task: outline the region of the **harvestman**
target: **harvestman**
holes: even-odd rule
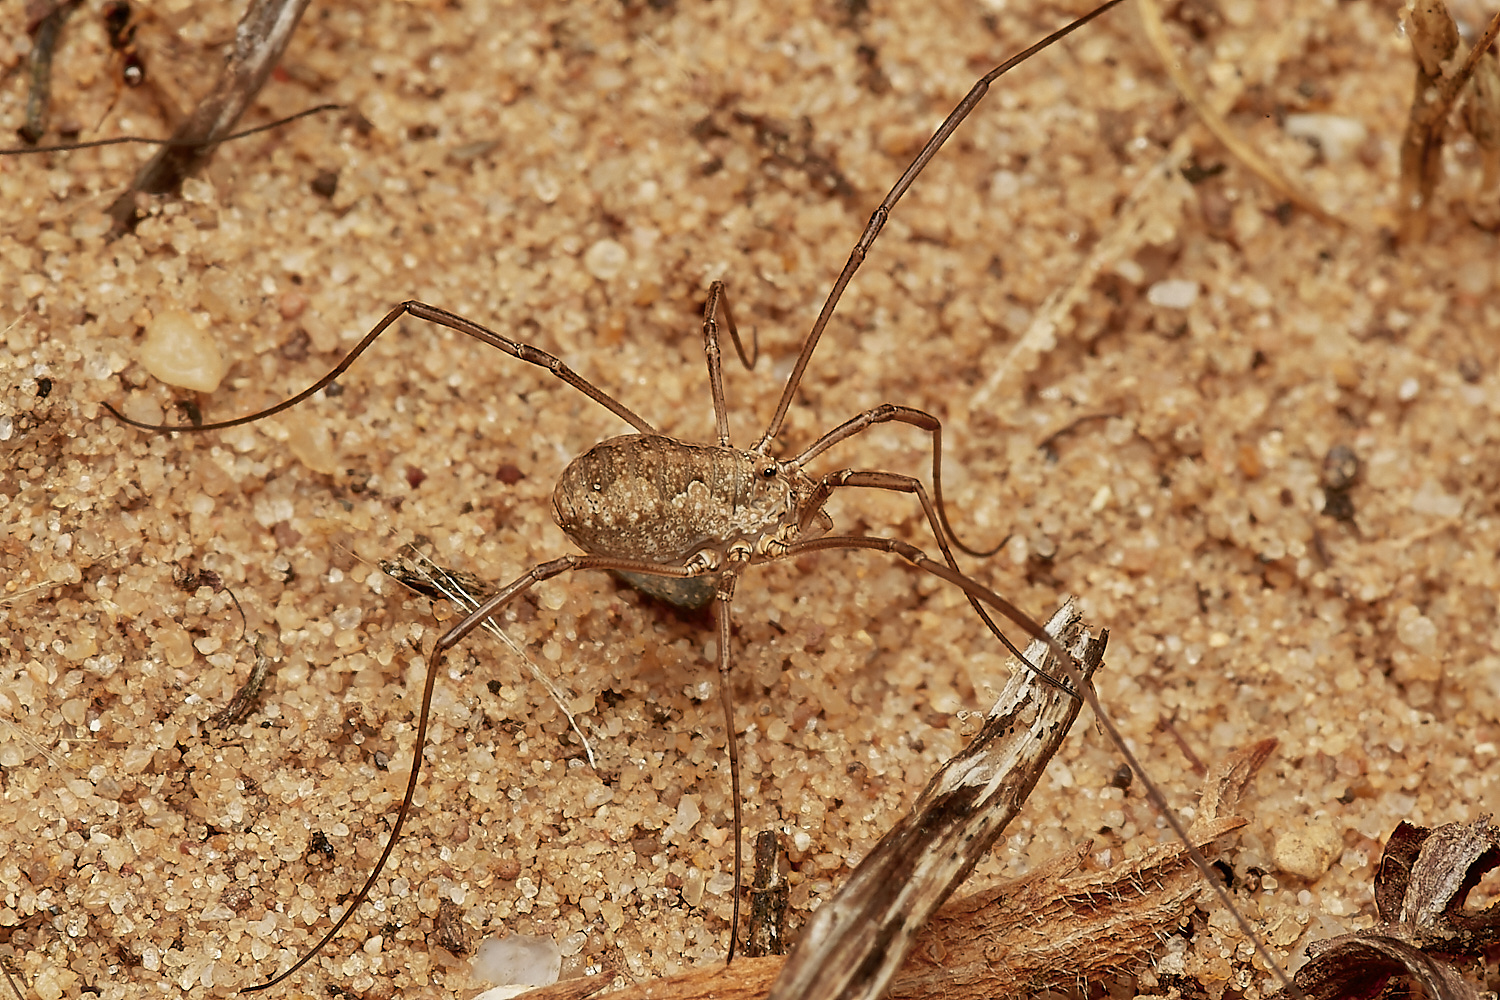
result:
[[[607,439],[569,463],[555,488],[551,507],[559,525],[584,552],[539,564],[501,589],[438,639],[428,658],[410,774],[388,841],[367,880],[324,936],[289,969],[245,993],[268,988],[290,977],[332,940],[366,900],[400,836],[417,788],[437,671],[444,655],[493,615],[539,582],[576,570],[609,570],[647,584],[642,588],[680,603],[693,598],[667,589],[675,581],[695,581],[700,596],[713,607],[735,822],[735,886],[729,955],[732,960],[739,928],[742,812],[739,765],[728,676],[731,663],[730,609],[740,574],[749,566],[828,549],[869,549],[890,553],[960,588],[987,628],[1017,657],[1026,662],[985,610],[986,604],[1048,647],[1064,672],[1066,681],[1046,680],[1082,694],[1181,839],[1186,832],[1080,676],[1069,652],[1020,609],[960,571],[952,548],[980,557],[994,554],[965,546],[949,523],[941,482],[941,422],[918,408],[886,404],[858,413],[785,461],[770,454],[814,350],[843,293],[902,196],[1000,75],[1123,1],[1111,0],[986,73],[946,118],[876,209],[839,275],[802,346],[767,428],[749,450],[732,445],[722,376],[721,317],[742,363],[753,365],[733,321],[723,281],[711,284],[701,325],[717,432],[714,444],[691,444],[660,434],[651,423],[541,349],[518,342],[447,311],[415,300],[398,304],[330,371],[310,387],[276,405],[239,418],[197,425],[156,425],[135,421],[104,404],[121,422],[152,431],[210,431],[248,424],[296,406],[333,382],[386,330],[406,315],[467,335],[547,371],[628,423],[634,432]],[[944,556],[940,563],[905,541],[874,536],[830,535],[834,523],[823,508],[835,491],[849,487],[914,494]],[[904,423],[932,435],[932,494],[914,477],[879,470],[842,469],[814,478],[804,471],[808,462],[876,424]],[[1233,910],[1247,936],[1256,939],[1245,920]],[[1206,861],[1194,859],[1208,876]]]

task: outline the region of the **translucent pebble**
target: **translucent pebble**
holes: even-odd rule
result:
[[[337,609],[331,616],[331,621],[337,629],[348,630],[356,627],[362,622],[363,609],[357,606]]]
[[[1186,309],[1193,305],[1199,294],[1199,286],[1197,282],[1183,279],[1166,279],[1152,284],[1147,292],[1147,299],[1151,305],[1164,308]]]
[[[566,957],[571,957],[581,953],[588,940],[588,935],[582,931],[577,931],[564,937],[560,947],[562,954]]]
[[[192,316],[182,310],[167,310],[154,317],[148,326],[139,356],[140,363],[157,379],[172,385],[203,392],[212,392],[218,387],[228,370],[228,366],[210,335],[199,328]]]
[[[1123,259],[1115,263],[1114,269],[1117,274],[1132,284],[1137,286],[1143,283],[1145,279],[1145,270],[1138,262],[1132,259]]]
[[[535,193],[538,199],[545,204],[553,204],[560,195],[561,186],[554,176],[542,174],[535,177],[533,183]]]
[[[547,986],[559,979],[562,956],[561,950],[551,938],[537,935],[512,935],[507,937],[486,939],[477,949],[472,969],[473,976],[493,983],[503,985]]]
[[[176,669],[181,669],[193,662],[194,654],[191,636],[179,626],[169,625],[160,630],[157,636],[158,647],[165,655],[169,665]]]
[[[1365,125],[1356,118],[1332,114],[1311,113],[1307,114],[1290,114],[1285,117],[1284,128],[1289,135],[1316,143],[1328,161],[1334,163],[1347,159],[1365,140],[1368,134]]]
[[[101,380],[111,377],[115,372],[124,368],[127,363],[126,359],[112,352],[105,351],[93,354],[84,360],[84,373],[87,378],[94,380]]]
[[[583,262],[586,270],[597,279],[605,281],[612,279],[618,275],[628,262],[629,257],[626,249],[616,241],[608,239],[601,239],[589,247],[583,255]]]
[[[336,450],[329,429],[321,423],[310,420],[299,420],[291,423],[287,440],[288,447],[301,463],[312,471],[328,475],[336,474],[339,466]]]
[[[701,812],[694,797],[690,795],[683,795],[679,801],[676,817],[671,825],[676,829],[682,831],[691,830],[701,818]]]
[[[1396,630],[1397,638],[1406,646],[1418,652],[1430,652],[1434,650],[1438,634],[1437,626],[1430,618],[1417,614],[1403,614],[1398,619]]]
[[[133,394],[124,401],[123,412],[128,418],[147,424],[155,424],[163,422],[165,415],[160,407],[147,396],[138,394]]]
[[[1411,500],[1411,508],[1415,513],[1447,518],[1457,517],[1462,513],[1464,504],[1462,497],[1446,493],[1440,483],[1433,478],[1425,479]]]
[[[539,593],[539,603],[548,610],[558,611],[568,603],[568,594],[562,587],[549,587]]]
[[[42,1000],[59,1000],[70,992],[78,978],[77,974],[66,968],[44,967],[32,984],[32,992]]]
[[[682,897],[689,907],[696,907],[701,905],[705,887],[705,877],[703,872],[695,866],[688,869],[683,881],[682,892]]]

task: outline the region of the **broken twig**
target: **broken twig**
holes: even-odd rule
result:
[[[165,194],[176,190],[184,179],[200,169],[216,147],[230,133],[280,59],[309,0],[254,0],[237,27],[234,47],[212,91],[182,123],[159,152],[137,174],[129,189],[120,195],[107,210],[113,221],[112,234],[118,235],[131,229],[136,219],[135,194]]]

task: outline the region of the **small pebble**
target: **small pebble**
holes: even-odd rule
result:
[[[1359,477],[1360,465],[1358,457],[1348,445],[1339,444],[1330,449],[1326,454],[1323,462],[1322,485],[1327,490],[1345,490],[1351,487]]]
[[[1155,283],[1148,289],[1147,298],[1150,304],[1157,307],[1186,310],[1196,302],[1200,290],[1197,282],[1183,279],[1167,279]]]
[[[557,944],[549,937],[537,935],[513,935],[503,938],[489,938],[478,946],[471,973],[476,977],[498,985],[522,985],[536,987],[549,985],[557,981],[560,974],[562,954]]]
[[[1363,123],[1351,117],[1337,115],[1312,113],[1308,114],[1288,114],[1285,119],[1285,130],[1289,135],[1316,143],[1330,163],[1336,163],[1344,160],[1366,140],[1367,130]]]
[[[278,298],[278,309],[283,319],[292,320],[300,316],[308,304],[307,297],[298,292],[285,292]]]
[[[583,262],[586,270],[594,277],[602,281],[613,279],[622,271],[629,259],[628,253],[624,247],[616,241],[608,239],[601,239],[590,246],[583,255]]]
[[[1142,265],[1132,259],[1123,259],[1115,263],[1114,269],[1117,274],[1131,284],[1139,286],[1145,279],[1145,271]]]
[[[327,426],[309,419],[291,421],[287,440],[288,448],[303,465],[315,472],[331,475],[338,471],[339,464],[332,436]]]
[[[672,825],[676,830],[685,832],[692,829],[701,819],[701,812],[694,797],[690,795],[683,795],[679,801],[676,817]]]
[[[1342,851],[1342,839],[1330,824],[1320,823],[1283,833],[1277,838],[1273,850],[1273,857],[1278,868],[1282,871],[1308,881],[1315,881],[1326,873]]]
[[[1429,618],[1420,614],[1415,608],[1407,607],[1398,618],[1396,633],[1399,640],[1407,647],[1417,652],[1430,653],[1435,651],[1438,634],[1436,624]]]
[[[203,392],[213,392],[218,388],[228,370],[228,366],[210,335],[201,329],[191,315],[182,310],[167,310],[154,317],[147,327],[145,339],[140,350],[139,361],[155,378],[168,384]]]

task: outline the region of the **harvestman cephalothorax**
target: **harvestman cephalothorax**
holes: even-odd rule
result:
[[[888,403],[854,415],[788,458],[775,457],[785,419],[818,342],[845,290],[875,242],[895,205],[1000,75],[1121,2],[1112,0],[986,73],[933,134],[872,215],[807,334],[767,428],[750,448],[736,447],[730,437],[722,368],[721,322],[745,365],[754,365],[754,344],[748,352],[733,322],[724,282],[714,282],[708,292],[702,326],[717,440],[699,445],[664,436],[647,420],[550,354],[439,308],[412,300],[396,305],[332,370],[308,388],[272,407],[233,419],[194,425],[157,425],[134,421],[108,406],[118,420],[152,431],[211,431],[244,425],[292,408],[335,381],[379,336],[404,316],[422,319],[473,338],[547,371],[623,420],[633,431],[599,443],[568,465],[552,494],[553,516],[582,551],[537,565],[505,586],[438,639],[428,656],[411,770],[389,837],[372,871],[331,928],[295,964],[253,990],[265,989],[290,977],[332,940],[366,900],[400,836],[418,785],[437,671],[446,654],[475,629],[537,583],[574,570],[611,570],[679,603],[699,601],[712,606],[731,781],[735,832],[735,887],[729,957],[736,951],[742,878],[740,772],[728,675],[732,663],[731,606],[740,575],[749,566],[830,549],[869,549],[889,553],[961,589],[978,616],[1001,643],[1015,652],[986,609],[996,611],[1050,649],[1065,675],[1050,682],[1082,694],[1184,843],[1185,831],[1081,678],[1068,652],[1028,615],[960,570],[952,549],[982,557],[990,554],[960,542],[948,519],[941,478],[942,425],[933,414]],[[941,562],[899,538],[835,534],[824,505],[836,491],[847,488],[892,491],[914,495],[941,551]],[[809,463],[842,442],[880,423],[908,424],[932,436],[932,492],[915,477],[885,471],[847,468],[815,476],[806,470]],[[1236,910],[1243,931],[1255,935]],[[687,591],[669,588],[689,581]],[[1206,861],[1194,859],[1208,876]]]

